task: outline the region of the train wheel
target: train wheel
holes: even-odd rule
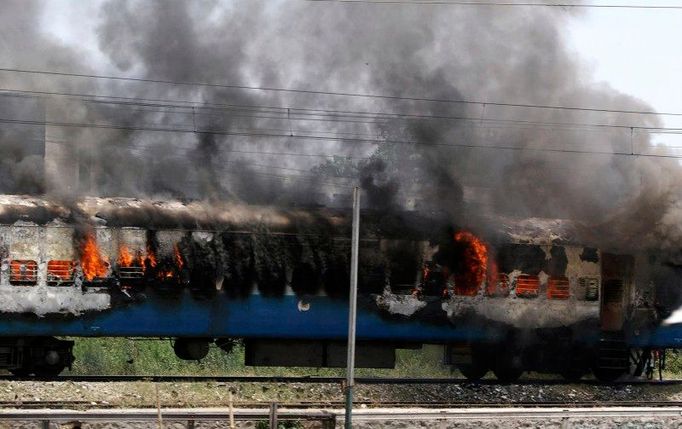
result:
[[[495,350],[495,354],[493,358],[492,369],[497,379],[501,381],[501,382],[510,383],[518,380],[524,371],[524,366],[522,354],[522,350],[518,349],[512,341],[508,341],[507,343],[501,345]]]
[[[567,381],[571,382],[575,382],[580,381],[585,374],[586,372],[585,370],[578,368],[571,368],[569,369],[564,370],[559,374]]]
[[[53,363],[46,363],[35,368],[34,368],[33,372],[37,378],[55,378],[67,367],[62,363],[58,361]]]
[[[613,382],[625,374],[628,370],[619,368],[602,368],[596,367],[592,369],[595,376],[599,381],[606,382]]]
[[[57,377],[66,368],[65,365],[57,364],[53,365],[47,365],[38,367],[30,368],[17,368],[10,370],[13,375],[19,377],[28,377],[33,376],[37,378],[44,378],[48,379]]]
[[[30,371],[25,368],[13,368],[15,369],[10,369],[9,372],[13,375],[17,377],[27,377],[30,375]]]
[[[517,381],[523,373],[523,369],[515,367],[509,366],[507,367],[502,367],[494,368],[493,372],[498,380],[505,383],[511,383]]]
[[[483,365],[473,363],[471,364],[457,364],[457,368],[462,374],[466,379],[473,381],[477,381],[484,377],[488,372],[488,368]]]

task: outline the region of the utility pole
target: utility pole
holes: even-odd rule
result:
[[[354,187],[353,192],[353,207],[352,230],[351,253],[350,289],[349,304],[348,334],[347,355],[347,373],[345,390],[346,398],[345,423],[345,429],[352,429],[352,417],[354,374],[355,348],[356,326],[357,298],[358,258],[359,244],[360,192],[359,187]]]

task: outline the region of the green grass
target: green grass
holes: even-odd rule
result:
[[[123,338],[76,338],[74,353],[76,360],[70,374],[154,375],[158,374],[177,375],[269,375],[296,376],[308,375],[317,376],[344,376],[345,369],[310,368],[248,367],[244,365],[244,347],[236,346],[230,354],[226,353],[213,345],[207,357],[200,362],[179,360],[175,355],[169,340],[134,340]],[[356,376],[450,377],[450,369],[441,364],[442,354],[442,347],[434,346],[425,346],[420,350],[398,350],[396,356],[396,369],[366,369],[360,368],[356,370]]]

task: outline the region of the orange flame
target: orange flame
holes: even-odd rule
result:
[[[149,268],[154,270],[159,269],[155,273],[156,278],[163,280],[178,278],[180,272],[184,266],[184,260],[177,244],[175,244],[174,247],[172,262],[167,263],[165,259],[159,264],[156,254],[151,246],[147,246],[147,261]]]
[[[488,263],[488,249],[485,243],[479,238],[473,234],[467,231],[459,231],[454,236],[454,241],[464,246],[463,259],[464,257],[464,272],[455,275],[455,294],[462,295],[473,296],[477,294],[479,286],[483,283],[486,278],[487,267]]]
[[[176,243],[174,246],[174,256],[176,265],[178,269],[179,270],[183,270],[182,269],[184,265],[183,259],[178,246]]]
[[[125,245],[120,245],[119,248],[119,252],[117,262],[119,266],[128,267],[132,265],[133,261],[133,256]]]
[[[147,259],[149,266],[149,267],[154,268],[157,266],[157,261],[155,253],[152,247],[148,245],[147,248]]]
[[[133,255],[126,245],[120,245],[119,248],[117,263],[120,267],[143,266],[142,256],[137,251],[136,255]]]
[[[81,261],[80,261],[83,273],[86,280],[91,281],[96,277],[104,277],[107,275],[108,265],[108,261],[102,256],[93,232],[88,234],[81,248]]]

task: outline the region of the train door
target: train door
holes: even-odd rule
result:
[[[618,255],[603,253],[601,258],[602,284],[602,291],[600,301],[600,321],[602,331],[618,331],[622,330],[626,315],[626,310],[628,303],[629,290],[632,283],[632,279],[634,264],[634,258],[629,255]]]

